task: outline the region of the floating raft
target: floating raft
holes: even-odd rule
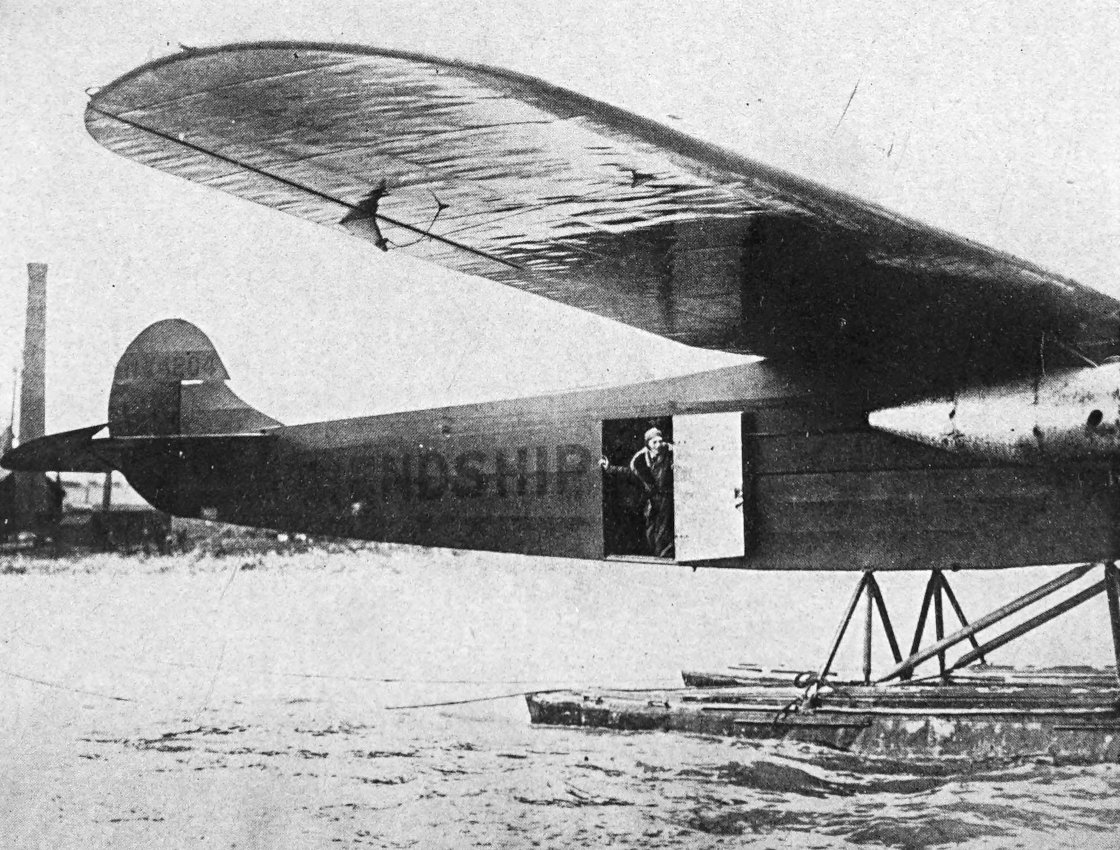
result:
[[[870,757],[1001,761],[1044,757],[1066,762],[1120,762],[1120,692],[1115,671],[1084,668],[1017,670],[979,667],[951,680],[867,685],[855,682],[835,682],[822,689],[813,708],[802,707],[805,688],[795,682],[796,672],[743,667],[719,674],[684,673],[685,688],[632,691],[612,690],[540,693],[527,697],[533,724],[649,731],[666,731],[812,743]]]

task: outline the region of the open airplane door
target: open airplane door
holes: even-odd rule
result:
[[[742,413],[730,412],[673,416],[675,547],[676,561],[698,561],[745,556],[745,529],[744,525]]]

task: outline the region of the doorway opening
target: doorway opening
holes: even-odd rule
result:
[[[647,417],[604,421],[602,425],[603,479],[603,540],[605,557],[649,558],[695,563],[744,558],[752,531],[753,499],[743,485],[748,479],[745,426],[754,419],[738,411],[682,414],[672,417]]]
[[[608,464],[603,471],[603,527],[605,556],[634,556],[673,559],[674,525],[672,491],[672,457],[660,461],[669,464],[667,468],[659,466],[651,476],[649,464],[640,456],[646,448],[645,435],[653,429],[659,431],[663,442],[671,445],[673,440],[673,422],[671,417],[645,417],[628,419],[604,420],[602,428],[602,454]]]

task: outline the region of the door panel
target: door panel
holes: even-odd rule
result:
[[[676,561],[690,561],[742,557],[745,553],[743,498],[743,459],[741,413],[732,412],[677,416],[673,418],[675,543]]]

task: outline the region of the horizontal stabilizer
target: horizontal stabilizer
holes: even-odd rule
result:
[[[111,472],[114,468],[107,458],[97,453],[96,447],[101,441],[93,441],[92,437],[107,427],[104,423],[30,440],[6,452],[0,460],[0,467],[15,471],[105,472]]]
[[[152,458],[196,453],[198,449],[219,449],[235,453],[252,445],[261,445],[275,439],[275,435],[261,432],[199,436],[160,435],[93,439],[95,435],[105,429],[107,425],[97,425],[35,439],[13,449],[0,458],[0,467],[15,471],[108,472],[115,470],[127,471],[129,466]]]

